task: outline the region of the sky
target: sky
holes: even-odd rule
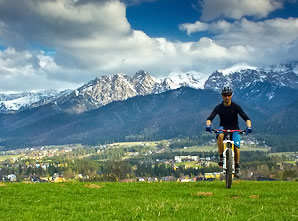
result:
[[[264,66],[298,60],[298,0],[28,0],[24,1],[16,0],[0,0],[0,92],[7,92],[28,91],[46,89],[59,89],[76,88],[99,76],[119,73],[123,73],[131,76],[139,70],[143,70],[156,77],[164,77],[173,72],[181,72],[196,71],[208,75],[218,69],[228,68],[234,65],[243,64],[254,66]]]

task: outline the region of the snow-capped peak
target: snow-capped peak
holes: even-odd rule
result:
[[[144,71],[144,70],[140,70],[136,72],[134,76],[135,77],[143,76],[143,77],[150,74],[147,74],[149,73]]]
[[[52,90],[44,90],[31,92],[27,92],[11,94],[2,94],[0,97],[1,97],[0,104],[0,110],[1,112],[12,111],[17,111],[25,108],[44,99],[48,99],[53,98],[60,93],[59,92],[59,91],[50,89]]]
[[[147,72],[142,70],[139,70],[139,72],[138,70],[132,78],[132,80],[137,81],[142,81],[146,79],[150,79],[151,81],[158,82],[158,79],[156,77],[152,76]]]
[[[200,88],[201,90],[204,86],[205,81],[208,79],[208,76],[202,73],[193,71],[190,71],[185,73],[171,72],[169,75],[165,80],[170,87],[168,88],[173,89],[174,89],[178,88],[182,86],[187,86],[195,88]]]
[[[291,73],[291,71],[295,73],[298,77],[298,62],[289,62],[291,63],[283,64],[275,65],[271,65],[267,67],[263,68],[263,70],[267,72],[271,72],[281,74],[286,74],[290,71]]]
[[[279,86],[284,86],[296,89],[298,88],[298,62],[292,62],[292,63],[259,68],[243,63],[237,64],[225,69],[219,69],[209,76],[200,72],[193,71],[183,72],[172,72],[166,77],[157,78],[142,70],[136,72],[133,76],[129,76],[123,73],[119,73],[111,75],[100,76],[75,90],[62,94],[55,91],[31,92],[26,92],[18,94],[0,94],[0,113],[6,113],[10,111],[16,111],[23,110],[39,106],[51,102],[55,102],[61,109],[85,111],[100,107],[114,101],[124,100],[139,95],[156,94],[186,86],[198,89],[211,89],[219,92],[223,86],[227,84],[232,85],[235,90],[244,90],[249,87],[257,86],[263,82]],[[275,93],[267,93],[269,99],[273,99]]]
[[[225,76],[229,75],[236,72],[240,72],[241,70],[245,70],[249,69],[252,70],[256,70],[257,68],[258,67],[251,66],[247,64],[243,63],[241,63],[239,64],[233,65],[232,67],[224,69],[219,69],[218,72],[220,72]]]
[[[34,103],[38,101],[37,97],[36,97],[24,96],[26,97],[21,97],[16,99],[4,101],[2,103],[6,109],[13,110],[11,111],[19,110],[21,106],[30,105],[28,104]]]

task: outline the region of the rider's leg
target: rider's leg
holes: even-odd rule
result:
[[[221,133],[219,134],[218,135],[217,141],[218,147],[218,151],[221,156],[223,153],[223,148],[224,150],[223,145],[224,135],[225,134]]]
[[[239,165],[240,161],[240,148],[239,148],[235,146],[234,150],[235,148],[235,174],[234,174],[236,178],[240,178],[240,163]]]
[[[224,149],[223,144],[224,136],[223,132],[218,132],[217,135],[217,142],[218,146],[219,158],[218,164],[220,167],[223,166],[223,153]],[[223,127],[219,127],[219,129],[223,129]]]
[[[235,164],[238,164],[239,166],[240,160],[240,148],[235,146],[234,150],[235,148]]]
[[[219,133],[218,132],[217,137],[218,151],[220,156],[219,157],[218,165],[221,167],[222,165],[223,167],[223,148],[224,150],[223,145],[224,135],[223,133]]]
[[[233,134],[233,138],[235,149],[234,147],[235,158],[234,156],[235,160],[235,177],[240,178],[240,164],[239,166],[240,160],[240,134],[238,132],[234,132]]]
[[[232,136],[232,140],[234,141],[234,146],[235,146],[234,150],[235,154],[235,164],[238,164],[239,166],[240,160],[240,134],[238,132],[234,132]]]

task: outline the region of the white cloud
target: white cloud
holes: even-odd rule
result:
[[[187,23],[179,25],[179,29],[182,31],[186,31],[188,35],[191,35],[192,33],[208,31],[211,31],[215,33],[225,31],[223,32],[229,31],[232,25],[228,22],[224,20],[220,20],[212,23],[207,23],[199,21],[197,21],[194,23]]]
[[[186,31],[189,36],[192,33],[204,31],[207,31],[209,27],[207,26],[210,26],[206,23],[198,21],[197,20],[194,24],[191,23],[187,23],[179,25],[179,29],[183,31]]]
[[[206,21],[214,20],[214,19],[222,17],[236,19],[240,19],[245,16],[255,16],[261,18],[266,17],[271,12],[275,10],[283,7],[283,2],[280,0],[203,0],[201,4],[202,10],[201,20]]]
[[[287,18],[289,19],[278,18],[255,22],[256,21],[250,21],[244,18],[239,21],[237,21],[230,23],[224,20],[209,23],[197,22],[193,24],[184,24],[180,25],[181,30],[186,31],[189,35],[195,32],[206,31],[215,34],[214,38],[224,46],[239,45],[250,45],[254,47],[262,47],[260,48],[274,47],[278,45],[288,44],[291,42],[296,40],[298,36],[298,18]],[[199,24],[199,28],[195,28],[196,24]]]
[[[72,88],[76,88],[78,85],[70,81],[66,77],[68,73],[73,77],[76,77],[76,70],[70,70],[57,66],[51,56],[48,56],[41,52],[35,51],[36,52],[26,51],[17,51],[12,48],[8,48],[0,52],[0,85],[1,91],[19,91],[39,89],[49,89],[54,88],[59,89]],[[62,75],[58,77],[53,76],[58,74]],[[83,73],[77,73],[78,77]]]
[[[297,41],[298,35],[298,18],[291,18],[287,19],[278,18],[257,22],[249,21],[245,19],[240,20],[242,21],[232,23],[230,28],[228,32],[223,32],[216,36],[216,39],[225,45],[238,44],[248,44],[254,47],[259,48],[271,48],[282,47],[292,43],[293,41]]]
[[[213,56],[215,60],[227,56],[226,49],[220,47],[213,42],[203,39],[197,42],[182,43],[178,42],[170,42],[163,38],[151,38],[141,31],[132,30],[125,16],[126,6],[118,1],[107,1],[100,4],[92,1],[76,2],[69,0],[54,1],[28,0],[16,5],[16,0],[2,1],[0,5],[0,18],[2,22],[0,28],[0,41],[5,43],[10,48],[16,48],[16,53],[29,65],[25,73],[32,73],[28,81],[36,82],[32,78],[40,79],[43,83],[30,85],[34,87],[49,86],[57,86],[57,82],[67,82],[77,84],[86,82],[98,75],[120,72],[132,74],[139,69],[144,69],[155,75],[166,74],[174,70],[190,70],[198,68],[210,71],[207,67],[202,67],[202,61],[209,59]],[[30,52],[32,48],[32,42],[49,48],[56,52],[50,56],[34,52]],[[37,61],[35,66],[30,66],[30,61],[25,59],[22,53],[32,53],[29,55]],[[22,66],[17,66],[14,75],[24,78]],[[10,72],[10,83],[15,80]],[[3,70],[1,76],[8,75]],[[23,84],[23,88],[30,87]],[[215,56],[215,49],[218,51]]]
[[[125,5],[116,0],[104,1],[100,4],[87,1],[85,4],[76,4],[71,0],[61,0],[57,1],[45,0],[30,0],[24,1],[12,0],[10,1],[0,0],[0,19],[2,22],[1,31],[7,35],[0,38],[5,44],[15,46],[21,38],[23,46],[28,46],[27,44],[34,41],[54,47],[74,47],[73,43],[112,37],[116,39],[130,34],[131,28],[126,18],[126,10]],[[79,44],[77,47],[83,46]]]
[[[121,0],[121,2],[124,2],[127,6],[136,5],[140,4],[144,2],[154,2],[159,0]]]
[[[58,1],[46,0],[28,0],[24,1],[12,0],[0,0],[0,45],[8,47],[0,52],[0,90],[26,90],[56,88],[60,89],[76,87],[100,75],[122,72],[132,75],[139,69],[143,69],[154,75],[165,75],[173,71],[197,71],[209,74],[219,68],[224,68],[235,63],[244,62],[254,65],[271,61],[279,61],[282,53],[284,59],[290,59],[297,55],[297,19],[275,19],[258,22],[252,22],[244,19],[230,23],[224,20],[207,23],[199,21],[193,24],[184,24],[179,27],[189,34],[199,31],[207,31],[214,34],[213,39],[205,37],[193,42],[171,42],[164,38],[151,38],[142,31],[132,29],[126,17],[126,4],[117,0],[103,0],[99,1],[91,0],[62,0]],[[42,52],[40,48],[46,48]]]
[[[251,59],[249,56],[242,61],[250,62],[256,65],[284,62],[291,60],[297,60],[297,53],[293,53],[298,43],[298,18],[292,18],[286,19],[278,18],[261,21],[250,21],[244,18],[239,21],[232,22],[230,23],[223,20],[210,23],[206,23],[200,22],[200,27],[204,27],[201,31],[207,31],[213,34],[213,39],[219,45],[225,48],[230,48],[235,47],[251,56]],[[187,24],[180,25],[180,28],[190,34],[194,33],[197,29],[192,26],[195,26],[197,22],[191,26]],[[237,52],[234,56],[238,56]]]

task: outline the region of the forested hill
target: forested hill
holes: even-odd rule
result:
[[[60,110],[53,104],[49,104],[15,114],[10,114],[0,115],[0,128],[1,146],[12,148],[18,147],[57,144],[80,143],[91,144],[108,143],[118,141],[156,140],[187,136],[199,138],[202,134],[206,136],[204,129],[205,121],[207,117],[215,106],[222,101],[220,94],[214,91],[183,87],[178,89],[169,91],[159,94],[153,94],[145,96],[138,96],[122,101],[113,102],[100,108],[80,114],[69,114]],[[239,103],[251,118],[253,123],[254,135],[261,139],[269,140],[275,144],[280,145],[280,140],[284,137],[276,135],[281,131],[292,144],[286,146],[290,150],[295,150],[298,134],[295,129],[290,129],[294,124],[297,114],[297,103],[293,102],[283,108],[279,107],[266,112],[262,103],[259,106],[256,100],[254,105],[238,98],[233,101]],[[271,134],[274,134],[279,140],[271,139]],[[214,127],[217,126],[218,119],[213,122]]]
[[[220,102],[220,97],[216,92],[209,90],[198,90],[186,87],[159,94],[133,97],[127,100],[114,102],[95,110],[76,115],[68,114],[55,108],[55,104],[50,104],[16,114],[5,115],[1,115],[0,119],[1,145],[9,146],[20,145],[22,146],[31,145],[76,143],[80,142],[93,144],[101,142],[107,142],[125,140],[142,140],[172,138],[172,137],[196,135],[201,133],[206,118],[213,106]]]

